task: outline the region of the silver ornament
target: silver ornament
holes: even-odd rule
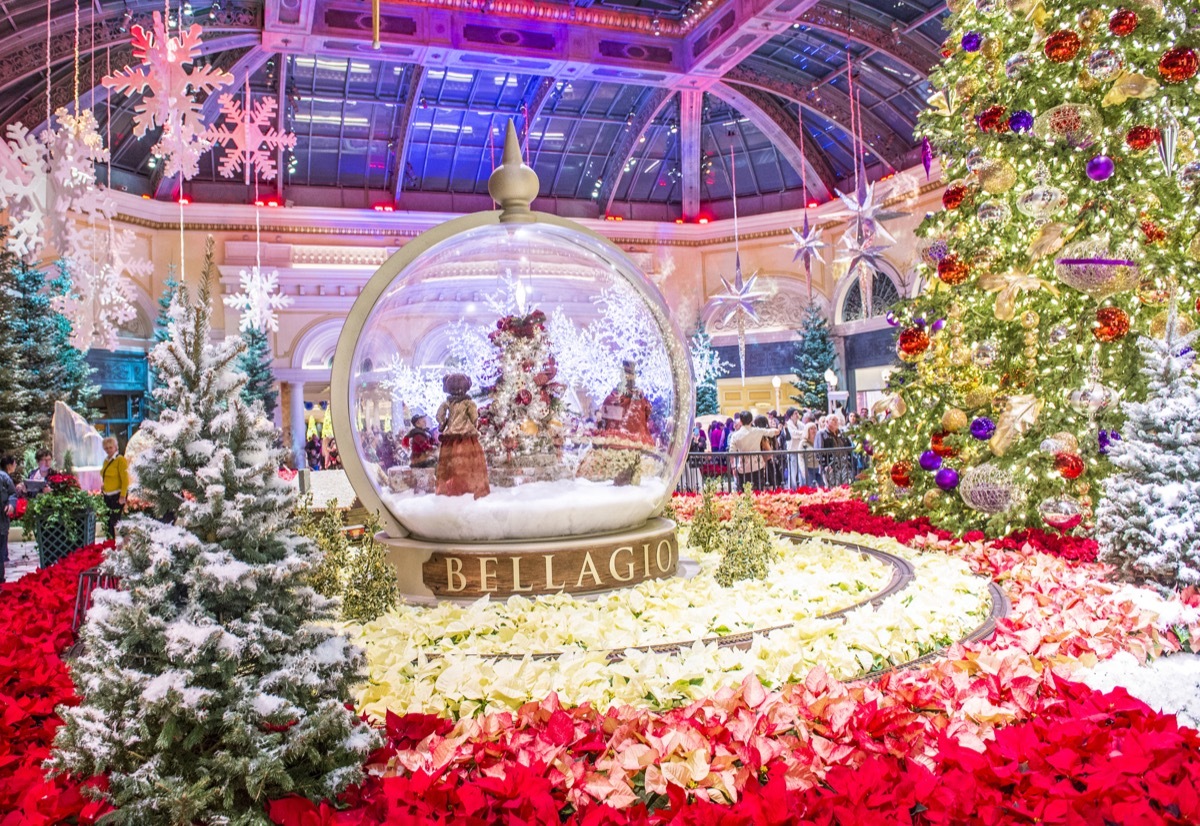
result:
[[[1063,248],[1055,262],[1055,275],[1060,281],[1096,299],[1102,299],[1112,295],[1134,289],[1139,281],[1139,268],[1134,260],[1127,258],[1118,258],[1110,251],[1108,239],[1102,236],[1092,236],[1072,243]]]
[[[1024,492],[1018,487],[1009,473],[990,463],[986,463],[968,468],[962,475],[959,487],[959,493],[964,503],[971,509],[989,514],[1003,513],[1021,505],[1025,498]]]
[[[1065,324],[1057,324],[1051,328],[1047,337],[1050,344],[1055,345],[1059,344],[1067,340],[1070,336],[1070,328]]]
[[[1175,170],[1177,146],[1180,128],[1179,121],[1170,110],[1164,107],[1158,122],[1160,137],[1157,147],[1160,159],[1168,175],[1173,175]]]
[[[1039,183],[1027,191],[1021,194],[1017,199],[1017,210],[1023,214],[1036,220],[1046,220],[1063,208],[1067,202],[1067,197],[1061,189],[1043,183]]]
[[[1060,531],[1070,530],[1077,526],[1082,520],[1082,515],[1080,503],[1072,497],[1066,495],[1044,499],[1038,506],[1038,511],[1044,523]]]
[[[1180,187],[1185,190],[1195,189],[1200,186],[1200,161],[1194,161],[1185,165],[1178,171],[1177,178]]]
[[[1033,59],[1029,54],[1022,52],[1017,52],[1008,58],[1005,64],[1005,74],[1010,79],[1015,79],[1026,72],[1033,65]]]
[[[1000,200],[990,200],[981,204],[977,210],[977,219],[986,226],[995,227],[1000,227],[1009,223],[1012,218],[1012,211],[1007,202]]]
[[[1089,75],[1099,81],[1106,81],[1115,77],[1122,67],[1122,60],[1116,52],[1110,49],[1099,49],[1090,54],[1085,63],[1085,68]]]
[[[994,363],[999,353],[999,348],[997,343],[992,340],[987,340],[977,345],[972,352],[972,359],[977,366],[986,369],[991,367]]]

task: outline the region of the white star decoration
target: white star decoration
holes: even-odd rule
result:
[[[839,217],[849,216],[856,227],[861,227],[867,236],[878,237],[891,243],[896,241],[883,226],[881,222],[902,217],[907,213],[885,210],[882,201],[877,203],[875,199],[875,184],[866,182],[865,172],[860,169],[858,186],[852,194],[845,194],[838,190],[834,190],[845,206],[845,212],[839,213]]]
[[[123,95],[142,94],[135,108],[133,134],[140,139],[153,129],[161,127],[162,135],[151,151],[164,158],[164,175],[171,176],[182,173],[183,179],[190,179],[198,173],[199,157],[211,148],[201,116],[201,106],[195,98],[198,93],[210,94],[233,83],[232,75],[211,65],[197,66],[196,61],[201,55],[201,26],[195,23],[175,37],[167,33],[161,13],[154,11],[152,30],[148,32],[138,24],[132,27],[133,56],[139,65],[128,66],[102,79],[103,86]]]
[[[293,149],[297,139],[293,133],[277,131],[273,124],[278,103],[274,97],[263,96],[244,110],[241,99],[231,93],[220,95],[219,101],[225,121],[222,126],[212,126],[205,132],[205,138],[225,149],[217,170],[223,177],[232,178],[238,170],[244,171],[244,182],[250,184],[252,169],[264,180],[271,181],[277,176],[276,153],[281,149]]]
[[[794,250],[793,262],[802,261],[806,275],[809,291],[811,299],[812,270],[812,261],[820,258],[821,250],[827,246],[821,239],[819,228],[810,224],[806,210],[801,232],[793,228],[789,228],[794,240],[789,244],[783,245],[787,248]]]
[[[868,318],[872,315],[873,281],[874,275],[882,263],[882,254],[888,247],[875,244],[873,236],[866,234],[860,226],[854,236],[846,242],[845,249],[836,260],[840,262],[848,262],[848,274],[857,275],[864,309]]]
[[[744,279],[741,268],[740,255],[735,260],[735,275],[732,284],[722,275],[721,280],[726,292],[712,298],[715,305],[722,308],[720,315],[721,323],[725,323],[737,316],[757,321],[758,317],[755,307],[756,302],[767,294],[753,290],[758,277],[757,272]]]
[[[277,270],[261,270],[257,264],[250,268],[241,270],[239,276],[242,291],[225,296],[223,300],[224,304],[241,312],[240,329],[244,331],[255,328],[265,331],[278,331],[278,311],[291,305],[294,301],[291,297],[279,293]]]

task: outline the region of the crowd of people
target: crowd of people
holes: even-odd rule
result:
[[[723,421],[713,420],[706,429],[698,423],[694,428],[684,486],[695,487],[706,477],[721,476],[728,478],[740,489],[747,483],[757,490],[766,489],[810,487],[834,487],[850,483],[868,464],[871,448],[858,434],[858,424],[867,412],[843,414],[840,410],[826,415],[815,411],[790,408],[781,416],[775,411],[757,415],[743,411]]]

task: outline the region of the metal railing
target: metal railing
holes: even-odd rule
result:
[[[852,446],[801,451],[721,452],[689,453],[684,469],[676,488],[679,493],[699,493],[707,482],[714,481],[719,492],[740,492],[748,482],[754,490],[793,490],[803,487],[827,488],[850,483],[865,466],[865,456]]]

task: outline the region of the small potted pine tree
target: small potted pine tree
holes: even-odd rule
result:
[[[75,550],[94,542],[96,530],[96,518],[104,509],[102,498],[82,490],[78,478],[72,471],[68,457],[67,467],[60,473],[51,475],[47,481],[47,490],[28,501],[23,526],[27,534],[32,533],[36,540],[40,568],[49,567]]]

